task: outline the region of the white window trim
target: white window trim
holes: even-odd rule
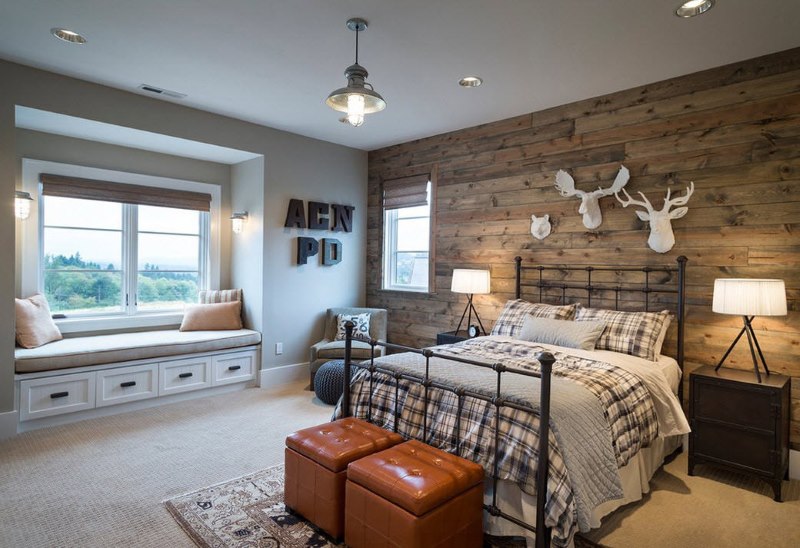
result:
[[[39,292],[41,285],[41,260],[42,237],[39,217],[40,173],[50,173],[122,183],[207,193],[211,195],[208,263],[206,269],[208,273],[208,288],[218,290],[221,276],[221,222],[221,189],[220,185],[81,166],[24,158],[22,162],[22,188],[36,198],[29,217],[23,224],[21,239],[21,280],[20,287],[23,297]],[[55,320],[62,333],[75,333],[173,325],[182,322],[183,311],[139,313],[134,316],[123,315],[82,317]]]
[[[428,282],[427,286],[396,285],[391,282],[395,279],[396,261],[392,259],[397,255],[397,237],[398,209],[393,209],[389,210],[383,210],[384,217],[383,221],[385,233],[383,244],[383,290],[390,291],[408,292],[417,293],[430,293],[431,289],[430,268],[431,254],[430,245],[428,251],[428,263],[429,269]],[[430,208],[429,204],[429,212],[428,219],[431,219]],[[390,249],[387,249],[387,243],[390,243]],[[429,233],[431,229],[429,226]]]

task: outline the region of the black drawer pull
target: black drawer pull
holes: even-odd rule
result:
[[[193,373],[191,372],[185,372],[187,373],[182,373],[177,376],[182,379],[187,378],[189,378],[193,376]]]
[[[136,386],[136,381],[128,381],[120,383],[120,387],[122,387],[123,388]]]
[[[70,394],[69,393],[68,391],[63,391],[65,392],[61,392],[53,393],[50,395],[51,399],[56,399],[66,397]]]
[[[228,367],[228,371],[235,371],[241,369],[241,365],[233,365]]]

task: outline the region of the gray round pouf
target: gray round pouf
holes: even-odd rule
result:
[[[325,403],[334,406],[342,395],[344,387],[344,360],[332,360],[323,364],[316,373],[314,379],[314,388],[316,396]]]

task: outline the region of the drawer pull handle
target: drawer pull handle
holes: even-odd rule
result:
[[[187,373],[182,373],[177,376],[182,379],[189,378],[193,376],[193,373],[191,372],[185,372]]]
[[[68,391],[63,391],[65,392],[61,392],[53,393],[50,395],[51,399],[56,399],[66,397],[70,394],[69,393]]]
[[[235,371],[241,369],[241,365],[233,365],[228,367],[228,371]]]
[[[128,381],[120,383],[120,387],[122,387],[123,388],[136,386],[136,381]]]

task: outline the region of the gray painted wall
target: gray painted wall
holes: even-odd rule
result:
[[[229,165],[158,153],[23,129],[16,129],[17,175],[17,188],[21,188],[21,163],[23,158],[49,161],[170,178],[181,179],[219,185],[221,189],[223,219],[230,216],[230,189],[231,169]],[[230,287],[230,250],[231,232],[229,223],[222,223],[220,237],[220,287]],[[16,295],[20,294],[20,261],[18,236],[16,260]]]
[[[221,116],[0,60],[0,165],[0,300],[0,413],[13,408],[14,293],[15,283],[13,192],[18,171],[17,132],[14,126],[14,106],[19,105],[256,153],[264,157],[263,176],[259,182],[244,176],[242,185],[262,185],[264,210],[262,245],[263,274],[261,303],[265,346],[264,365],[269,367],[307,361],[308,343],[321,336],[320,316],[326,307],[364,304],[365,282],[367,156],[364,152]],[[289,197],[329,200],[356,206],[356,232],[343,238],[345,258],[341,264],[327,268],[309,265],[302,269],[292,266],[294,233],[285,233],[282,226]],[[239,179],[232,176],[231,200],[250,194],[248,189],[238,189]],[[273,351],[276,340],[284,342],[284,355],[275,356]],[[232,243],[232,254],[237,253],[238,243]]]

